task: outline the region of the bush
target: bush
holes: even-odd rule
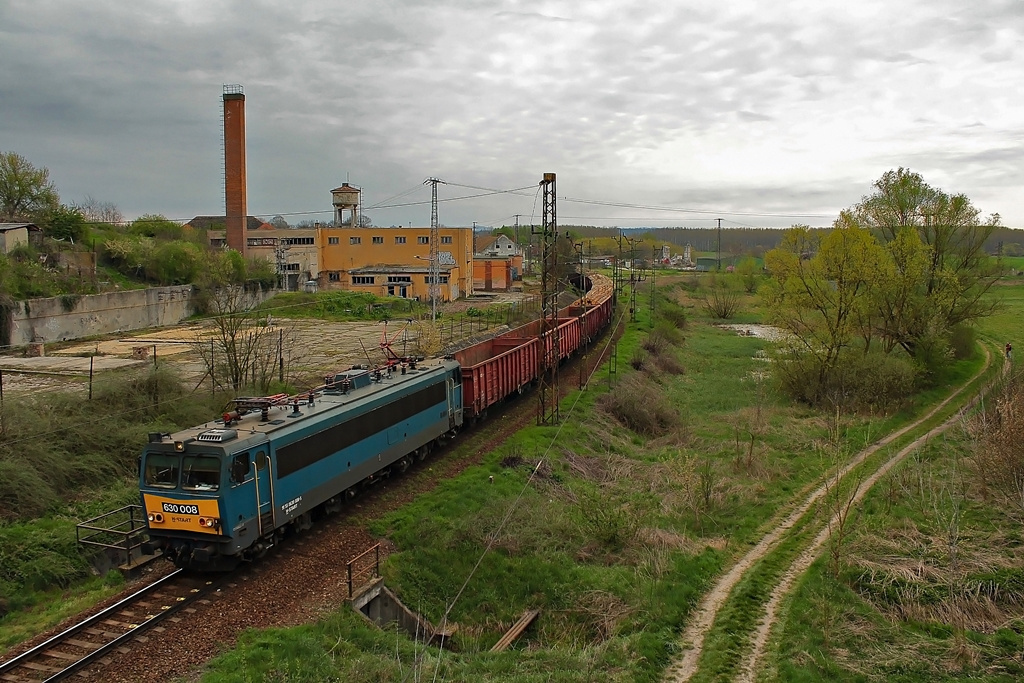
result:
[[[773,366],[774,375],[784,392],[794,400],[818,407],[837,405],[855,411],[872,408],[887,412],[898,409],[918,387],[920,375],[914,363],[908,359],[880,353],[863,354],[855,350],[842,354],[832,367],[823,370],[819,359],[811,354],[789,348],[775,354]]]
[[[599,406],[621,424],[634,432],[647,436],[662,436],[680,425],[679,416],[671,406],[666,395],[656,384],[649,383],[644,375],[639,373],[628,375],[615,389],[600,397]]]
[[[740,294],[734,290],[730,289],[724,285],[718,286],[712,286],[709,293],[704,296],[702,300],[702,304],[706,312],[713,317],[720,319],[727,319],[731,318],[735,315],[739,308]]]
[[[205,253],[197,245],[187,242],[181,241],[161,242],[145,256],[143,265],[146,278],[162,285],[174,285],[191,283],[206,265]]]

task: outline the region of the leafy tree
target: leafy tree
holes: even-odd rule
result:
[[[265,290],[271,289],[277,286],[279,277],[274,264],[266,259],[262,258],[248,258],[246,265],[246,273],[245,278],[246,282]]]
[[[54,185],[49,179],[49,171],[44,167],[36,168],[25,158],[14,152],[0,152],[0,221],[33,220],[40,215],[57,208],[59,204],[59,195]]]
[[[823,234],[804,226],[795,226],[786,233],[780,246],[766,254],[766,265],[773,278],[764,288],[765,299],[775,322],[792,334],[801,353],[815,359],[819,384],[824,385],[844,348],[848,346],[857,329],[859,315],[879,277],[885,253],[869,231],[859,227],[848,212],[843,212],[831,231]]]
[[[80,241],[85,232],[85,220],[83,216],[76,208],[67,206],[62,204],[47,212],[46,217],[40,220],[44,228],[44,234],[54,239],[74,241]]]
[[[139,277],[143,274],[148,255],[154,250],[154,243],[152,238],[135,235],[111,238],[104,241],[103,246],[104,254],[119,272],[132,277]]]
[[[887,172],[874,184],[875,192],[865,198],[852,210],[858,223],[876,232],[888,243],[897,242],[904,231],[914,231],[926,249],[927,260],[921,273],[920,249],[906,242],[891,252],[899,272],[921,274],[900,327],[889,330],[897,333],[896,342],[914,356],[920,343],[929,336],[946,333],[958,324],[972,322],[991,313],[996,303],[982,299],[998,278],[997,266],[984,250],[985,243],[999,224],[998,213],[983,221],[979,212],[964,194],[950,195],[925,183],[921,175],[902,168]],[[899,262],[902,257],[910,261]]]
[[[280,215],[275,215],[267,222],[271,225],[278,229],[287,229],[290,227],[288,223],[284,217]]]

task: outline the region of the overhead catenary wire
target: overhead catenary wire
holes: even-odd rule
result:
[[[734,216],[776,218],[833,218],[836,214],[805,212],[801,211],[787,212],[780,211],[732,210],[725,208],[699,208],[639,203],[612,199],[602,200],[566,196],[558,196],[559,201],[585,205],[640,210],[660,213],[695,214],[702,216]],[[448,203],[499,195],[513,195],[528,198],[533,185],[504,189],[492,188],[448,181],[451,186],[481,191],[477,193],[441,199],[437,201]],[[405,202],[395,201],[412,194],[419,188],[413,187],[379,201],[364,204],[363,210],[376,210],[430,205],[430,199]],[[333,209],[313,209],[309,210],[259,213],[250,215],[263,218],[333,214]],[[659,220],[650,216],[634,217],[600,216],[576,216],[572,219],[593,220]],[[118,221],[88,220],[87,224],[110,224],[119,225],[134,221]],[[165,218],[170,222],[185,223],[193,218]]]

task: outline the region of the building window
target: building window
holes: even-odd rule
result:
[[[353,285],[373,285],[375,280],[375,276],[352,276],[351,280]]]
[[[339,238],[337,237],[329,237],[328,243],[331,245],[338,245],[339,243]]]
[[[449,284],[449,275],[439,275],[438,280],[439,284]],[[430,275],[426,275],[424,279],[425,284],[430,284],[431,279]]]
[[[329,281],[334,282],[340,282],[341,277],[340,276],[340,272],[336,271],[330,271],[328,276]],[[335,237],[331,239],[336,239]]]
[[[287,271],[300,271],[300,264],[296,263],[287,263],[284,268]]]
[[[387,280],[388,284],[411,284],[412,280],[411,276],[405,275],[396,275],[392,276],[388,276]]]
[[[396,236],[395,239],[395,244],[405,244],[406,242],[406,237],[404,236]]]
[[[451,244],[452,242],[452,237],[450,236],[441,236],[441,243],[444,244]]]
[[[357,245],[361,243],[361,237],[356,236],[352,236],[351,238],[350,236],[350,245]]]
[[[429,237],[427,236],[421,236],[419,237],[418,238],[418,243],[421,244],[429,244]]]
[[[292,238],[282,238],[281,242],[285,245],[312,245],[316,242],[313,237],[294,237]]]
[[[384,240],[382,236],[373,236],[372,239],[372,243],[375,244],[383,244]]]

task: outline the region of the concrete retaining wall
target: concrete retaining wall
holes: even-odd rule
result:
[[[16,302],[11,317],[11,336],[9,345],[22,346],[34,342],[49,342],[69,340],[85,337],[176,324],[193,314],[193,288],[189,285],[122,291],[94,295],[53,297]]]

